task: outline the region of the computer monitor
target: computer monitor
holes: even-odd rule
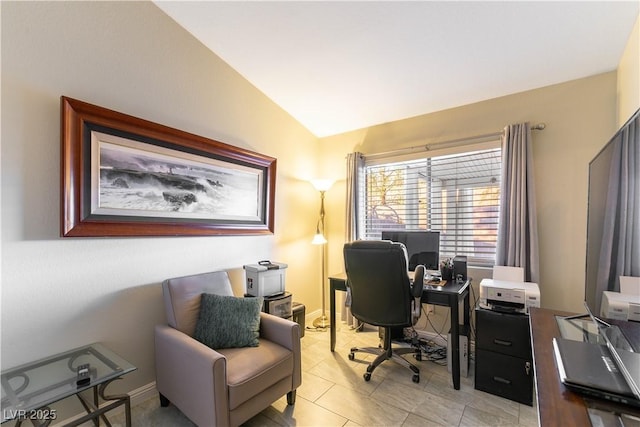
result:
[[[429,231],[417,230],[413,231],[401,230],[386,230],[382,232],[381,240],[388,240],[403,243],[406,247],[409,260],[408,267],[410,271],[414,271],[417,265],[423,265],[430,270],[439,270],[439,253],[440,233],[437,231]]]

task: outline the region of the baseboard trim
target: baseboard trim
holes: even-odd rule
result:
[[[156,382],[154,381],[149,383],[130,392],[131,401],[132,407],[154,397],[157,397],[157,393]]]
[[[305,315],[305,320],[307,325],[311,324],[316,318],[320,317],[322,313],[321,309],[318,309],[311,312],[307,312]]]
[[[149,399],[157,396],[156,382],[154,381],[142,386],[127,393],[130,397],[131,401],[131,408]],[[83,412],[51,425],[53,427],[61,427],[82,417],[87,414]],[[107,416],[119,415],[124,412],[124,406],[119,406],[108,413]],[[108,401],[100,405],[100,407],[108,405]]]

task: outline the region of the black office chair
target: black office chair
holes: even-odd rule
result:
[[[419,368],[400,355],[414,352],[419,360],[419,349],[409,348],[391,349],[391,328],[414,326],[420,316],[422,291],[425,271],[424,266],[420,265],[415,269],[414,282],[411,282],[408,274],[406,249],[403,244],[389,241],[367,241],[363,240],[345,244],[343,250],[347,282],[351,295],[351,313],[362,322],[384,328],[383,348],[352,348],[349,355],[349,360],[354,360],[356,351],[379,355],[368,367],[364,376],[365,381],[369,381],[375,368],[385,360],[391,359],[413,371],[412,382],[419,383]]]

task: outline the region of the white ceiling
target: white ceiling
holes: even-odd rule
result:
[[[317,1],[253,1],[155,1],[156,5],[314,134],[321,137],[432,112],[610,71],[616,69],[640,9],[637,1],[508,2],[404,1],[371,2]]]

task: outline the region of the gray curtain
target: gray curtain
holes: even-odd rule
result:
[[[597,274],[597,294],[599,299],[602,291],[619,291],[619,276],[640,276],[640,109],[632,117],[613,138],[612,142],[614,146],[610,168],[607,195],[607,208],[605,213],[603,231]]]
[[[346,214],[345,241],[350,242],[357,239],[359,231],[360,205],[358,198],[359,190],[363,178],[364,166],[364,158],[361,153],[356,152],[347,154],[346,168],[347,166],[346,189]]]
[[[534,187],[531,129],[528,122],[505,127],[502,138],[502,161],[500,207],[496,254],[496,265],[522,267],[525,273],[525,281],[539,283],[539,264],[538,241],[536,210]]]
[[[358,197],[359,189],[363,185],[362,181],[364,176],[364,158],[361,153],[356,152],[347,154],[346,168],[347,170],[346,187],[346,213],[345,242],[350,242],[357,239],[360,231],[360,211],[360,205]],[[347,322],[348,326],[356,327],[358,324],[357,320],[352,316],[348,304],[345,300],[346,304],[341,305],[345,308],[341,312],[341,320]]]

